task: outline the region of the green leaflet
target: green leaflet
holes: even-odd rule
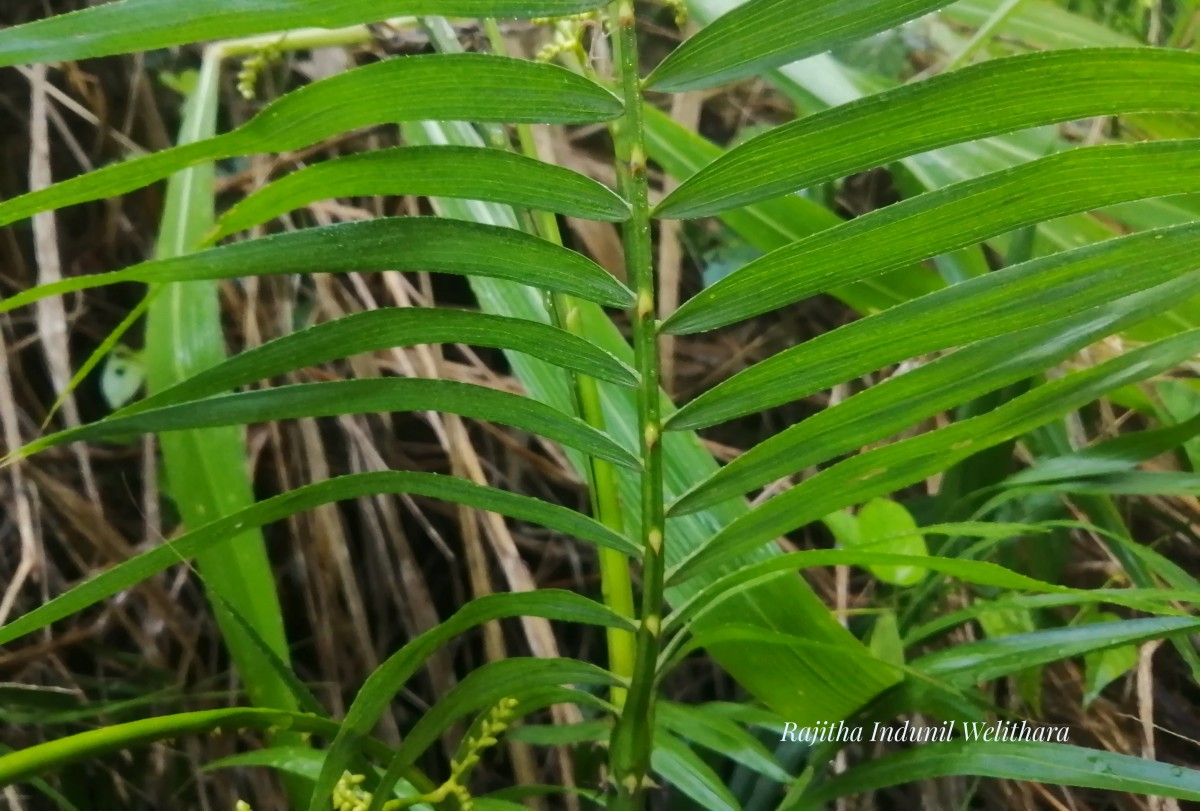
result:
[[[919,152],[1040,125],[1115,113],[1200,111],[1200,97],[1193,91],[1200,79],[1200,56],[1170,49],[1111,49],[1048,52],[993,60],[854,102],[781,126],[738,147],[679,187],[658,206],[656,216],[676,218],[700,217],[872,168]]]
[[[742,811],[737,799],[709,764],[694,751],[675,736],[660,727],[654,730],[654,744],[651,756],[652,770],[670,786],[695,802],[697,807],[712,811]]]
[[[342,73],[293,91],[270,104],[246,124],[231,132],[106,167],[0,203],[0,226],[39,212],[116,195],[140,188],[194,164],[250,154],[298,149],[357,128],[422,119],[511,123],[581,123],[607,121],[622,113],[622,103],[611,93],[590,80],[553,65],[482,54],[437,54],[389,59]]]
[[[1175,613],[1169,604],[1174,601],[1195,602],[1200,599],[1200,591],[1176,589],[1131,587],[1118,589],[1091,589],[1068,594],[1043,594],[1010,596],[988,600],[978,599],[966,608],[938,616],[909,630],[904,639],[905,646],[911,646],[984,614],[1009,611],[1113,603],[1114,597],[1126,604],[1140,604],[1139,610],[1168,615]],[[1159,610],[1153,609],[1157,603]]]
[[[586,516],[566,508],[444,475],[410,472],[384,471],[342,476],[289,491],[191,531],[101,573],[0,628],[0,645],[6,644],[123,591],[249,527],[260,527],[318,506],[361,497],[386,494],[418,495],[465,505],[548,527],[572,537],[636,555],[637,546]]]
[[[753,247],[765,253],[784,247],[811,234],[843,224],[844,220],[820,204],[797,195],[790,195],[721,213],[720,220]],[[647,104],[645,111],[646,142],[648,155],[675,179],[683,180],[724,154],[724,150],[677,123],[666,114]],[[827,291],[863,314],[879,311],[945,286],[936,274],[915,263],[896,271]]]
[[[545,324],[472,312],[442,309],[383,308],[350,315],[301,330],[249,350],[114,413],[116,418],[219,394],[263,379],[361,353],[417,344],[461,343],[526,353],[550,363],[629,387],[637,384],[634,370],[596,346],[567,332]]]
[[[0,66],[42,62],[56,62],[153,49],[201,41],[237,37],[305,27],[333,28],[375,22],[398,16],[440,14],[467,17],[523,18],[565,15],[591,10],[603,5],[604,0],[248,0],[241,0],[232,7],[228,0],[125,0],[0,31]]]
[[[662,700],[657,706],[656,717],[659,725],[675,735],[726,757],[774,781],[787,784],[792,778],[760,740],[732,720],[721,715],[709,712],[702,706],[691,706]]]
[[[1004,485],[1016,487],[1103,476],[1131,471],[1139,464],[1162,454],[1177,450],[1187,441],[1200,434],[1200,413],[1187,420],[1177,424],[1125,434],[1066,455],[1043,460],[1007,478]]]
[[[315,201],[350,196],[391,195],[441,196],[491,201],[589,219],[618,222],[629,217],[629,205],[608,188],[576,172],[515,154],[493,149],[446,146],[402,147],[355,154],[321,162],[280,178],[236,204],[220,218],[210,241],[247,229]]]
[[[114,415],[97,422],[51,434],[27,444],[19,453],[29,455],[67,442],[117,438],[137,434],[303,418],[402,411],[439,411],[520,428],[626,467],[637,468],[635,457],[608,437],[582,421],[530,398],[474,384],[443,380],[413,378],[351,379],[347,380],[293,385],[225,395],[121,416]]]
[[[1138,349],[1089,369],[1047,383],[983,415],[955,423],[949,427],[872,450],[832,466],[750,511],[718,532],[707,544],[678,565],[670,576],[673,583],[680,582],[734,556],[747,552],[833,511],[890,492],[945,469],[979,451],[1011,439],[1086,404],[1112,390],[1158,374],[1200,352],[1200,331],[1191,331]]]
[[[834,287],[861,280],[1053,218],[1118,202],[1200,191],[1200,141],[1169,141],[1097,147],[1066,152],[930,192],[876,211],[773,252],[744,267],[684,304],[663,326],[667,331],[682,334],[712,329],[781,307]]]
[[[0,312],[6,312],[47,297],[122,282],[158,283],[287,273],[392,270],[432,271],[463,275],[477,274],[565,292],[608,306],[625,307],[633,302],[633,293],[594,262],[576,253],[515,230],[430,217],[382,219],[339,224],[276,235],[214,248],[176,258],[145,262],[119,271],[74,277],[25,291],[0,302]]]
[[[1020,590],[1059,594],[1080,594],[1077,590],[1037,580],[990,562],[932,556],[903,555],[860,547],[853,549],[808,550],[790,553],[759,561],[738,571],[723,576],[677,607],[667,623],[668,631],[673,632],[694,621],[749,584],[779,572],[815,567],[844,565],[865,566],[893,565],[918,567],[948,575],[969,583],[1011,590]],[[1112,597],[1114,604],[1128,604],[1119,594]],[[1134,600],[1133,607],[1143,607],[1148,601]],[[922,532],[931,533],[932,527],[923,527]],[[1014,528],[1012,535],[1022,534]]]
[[[335,722],[302,713],[260,708],[232,708],[165,715],[132,722],[106,726],[33,746],[0,756],[0,785],[6,785],[42,774],[68,764],[139,745],[173,739],[182,735],[206,734],[217,730],[226,731],[249,729],[288,729],[328,736],[339,730]],[[365,742],[375,754],[385,753],[389,749],[373,739]]]
[[[1052,323],[979,342],[870,387],[794,425],[745,452],[673,503],[669,515],[687,514],[741,494],[880,439],[952,407],[1039,373],[1106,335],[1116,333],[1165,310],[1200,291],[1200,270],[1168,283]]]
[[[1200,620],[1189,617],[1152,617],[1015,634],[975,642],[963,643],[919,658],[910,663],[912,668],[949,683],[965,686],[1006,676],[1026,668],[1106,649],[1139,643],[1194,631],[1200,627]]]
[[[977,776],[1092,788],[1200,801],[1200,772],[1136,757],[1058,743],[975,741],[956,741],[951,743],[922,745],[867,762],[821,784],[807,794],[800,803],[788,806],[788,811],[814,811],[833,799],[910,782],[948,776]]]
[[[780,353],[741,372],[687,404],[667,422],[668,429],[696,429],[791,401],[896,361],[930,352],[1043,324],[1172,280],[1197,268],[1196,252],[1200,245],[1200,223],[1166,230],[1136,234],[1049,256],[977,277],[852,323]]]
[[[678,92],[709,87],[753,75],[836,47],[893,27],[944,6],[946,0],[804,0],[752,0],[719,18],[687,41],[663,61],[647,80],[648,89],[666,92]]]

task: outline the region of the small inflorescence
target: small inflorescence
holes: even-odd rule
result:
[[[245,100],[253,100],[256,96],[256,87],[260,73],[273,63],[279,61],[282,57],[282,40],[267,46],[253,55],[245,59],[237,76],[237,90]]]
[[[450,774],[445,782],[432,791],[417,796],[390,800],[383,805],[384,811],[398,811],[423,803],[436,805],[453,797],[460,811],[472,811],[475,802],[465,784],[484,751],[498,744],[500,735],[508,729],[519,704],[517,698],[507,697],[500,700],[490,711],[480,724],[477,736],[469,736],[460,747],[461,757],[452,760]],[[368,811],[374,796],[361,787],[366,779],[364,775],[345,772],[331,794],[331,808],[335,811]],[[253,811],[250,805],[239,799],[233,811]]]

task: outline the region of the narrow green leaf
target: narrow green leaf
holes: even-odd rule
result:
[[[482,54],[437,54],[388,59],[332,76],[292,92],[271,103],[246,124],[231,132],[113,165],[0,203],[0,226],[39,212],[117,195],[137,189],[197,163],[266,152],[280,152],[307,147],[325,138],[363,127],[425,119],[510,123],[583,123],[609,120],[621,114],[622,104],[612,93],[590,80],[555,65]]]
[[[1135,645],[1110,648],[1086,654],[1084,658],[1085,674],[1085,687],[1082,701],[1084,709],[1090,706],[1107,686],[1138,666],[1140,649]],[[1085,621],[1092,623],[1101,623],[1105,624],[1122,621],[1119,616],[1110,612],[1097,612],[1089,615]]]
[[[741,372],[687,404],[667,421],[668,429],[696,429],[792,401],[896,361],[1073,316],[1088,309],[1166,282],[1197,269],[1196,253],[1200,245],[1200,223],[1159,231],[1141,233],[1042,258],[977,277],[849,324],[780,353]]]
[[[349,380],[292,385],[226,395],[120,416],[114,415],[97,422],[51,434],[27,444],[21,452],[27,455],[68,442],[227,425],[238,425],[277,420],[402,411],[439,411],[520,428],[626,467],[637,468],[637,459],[607,436],[582,421],[529,398],[479,385],[454,381],[414,378],[386,378]]]
[[[257,708],[233,708],[165,715],[137,721],[106,726],[36,745],[0,756],[0,786],[22,781],[75,762],[92,759],[111,752],[186,735],[206,734],[217,730],[232,731],[247,729],[287,729],[331,736],[338,728],[337,724],[329,720],[294,712]],[[381,751],[375,740],[367,741],[375,752]]]
[[[495,149],[446,146],[410,146],[359,153],[314,164],[278,179],[235,205],[221,217],[210,241],[247,229],[316,201],[342,197],[382,195],[440,196],[491,201],[583,218],[614,222],[624,221],[629,215],[629,205],[611,190],[589,178],[565,168]]]
[[[398,16],[443,14],[466,17],[523,18],[569,15],[599,8],[605,0],[261,0],[233,5],[227,0],[191,0],[184,5],[176,0],[125,0],[45,19],[0,31],[0,66],[73,60],[138,51],[151,50],[201,41],[239,37],[305,27],[332,28],[378,22]]]
[[[921,152],[1040,125],[1110,114],[1141,112],[1200,112],[1200,98],[1192,91],[1200,79],[1200,56],[1174,50],[1113,48],[1050,52],[993,60],[873,96],[786,124],[744,143],[679,187],[657,207],[658,217],[696,218],[842,177]]]
[[[1092,309],[1071,318],[979,342],[873,386],[796,424],[745,452],[673,503],[669,515],[682,515],[706,508],[888,436],[943,411],[1036,374],[1102,338],[1143,321],[1200,292],[1200,270],[1144,292]]]
[[[1200,189],[1200,141],[1174,141],[1096,147],[1065,152],[911,198],[807,238],[750,263],[683,305],[664,325],[665,330],[679,334],[702,331],[734,323],[845,284],[860,281],[1021,228],[1064,215],[1096,208],[1111,202],[1179,194]]]
[[[1170,606],[1172,602],[1195,602],[1200,599],[1200,590],[1163,589],[1157,588],[1124,588],[1120,589],[1093,589],[1065,594],[1043,594],[1010,596],[989,600],[980,599],[963,609],[939,616],[913,628],[904,636],[905,645],[914,645],[982,615],[998,611],[1031,610],[1056,607],[1113,603],[1113,597],[1123,604],[1138,603],[1139,610],[1165,615],[1177,615],[1181,613]]]
[[[570,509],[445,475],[411,472],[384,471],[342,476],[292,490],[190,531],[95,576],[0,628],[0,645],[6,644],[117,594],[250,527],[262,526],[319,506],[362,497],[389,494],[418,495],[473,507],[544,526],[578,539],[637,555],[637,546],[592,519]]]
[[[1073,589],[1033,579],[990,562],[932,556],[911,556],[860,548],[813,550],[790,553],[759,561],[738,571],[726,575],[706,586],[690,599],[676,608],[667,624],[668,630],[674,631],[715,608],[723,601],[729,599],[743,586],[785,571],[824,566],[851,565],[859,566],[902,565],[916,566],[949,575],[965,582],[999,588],[1061,594],[1076,593]]]
[[[1182,444],[1200,434],[1200,413],[1179,424],[1125,434],[1067,455],[1046,459],[1006,479],[1005,486],[1020,486],[1102,476],[1133,470],[1139,464],[1162,454],[1177,450]]]
[[[141,263],[120,271],[69,278],[28,290],[0,302],[0,313],[52,296],[128,281],[152,283],[290,273],[383,270],[416,270],[468,275],[476,274],[569,293],[607,306],[626,307],[634,301],[632,292],[592,261],[577,253],[512,229],[427,217],[381,219],[332,225],[241,242],[175,258]]]
[[[1200,626],[1200,620],[1189,617],[1153,617],[1016,634],[959,645],[918,658],[910,664],[914,669],[948,682],[965,686],[1005,676],[1020,670],[1075,656],[1196,631]]]
[[[948,427],[875,449],[838,463],[755,508],[722,529],[707,544],[678,565],[670,576],[673,583],[682,581],[725,560],[754,549],[838,509],[882,495],[921,480],[987,448],[1014,438],[1092,401],[1110,391],[1160,373],[1200,352],[1200,331],[1191,331],[1135,350],[1101,364],[1045,384],[981,416],[957,422]]]
[[[684,743],[669,733],[659,729],[655,731],[651,762],[652,770],[668,784],[693,801],[701,808],[711,811],[742,811],[737,799],[711,767]]]
[[[810,56],[891,28],[945,6],[945,0],[808,0],[799,4],[794,0],[751,0],[719,18],[672,53],[647,79],[648,89],[666,92],[678,92],[709,87],[753,75]]]
[[[843,219],[819,203],[798,195],[789,195],[742,208],[722,212],[720,220],[750,245],[764,253],[776,250],[814,233],[842,224]],[[678,123],[665,113],[647,104],[644,110],[647,154],[675,179],[682,181],[724,154],[724,150]],[[863,314],[884,310],[894,305],[946,286],[938,275],[915,263],[908,267],[850,285],[830,289],[829,293]]]
[[[787,783],[792,778],[761,741],[729,718],[708,712],[705,708],[660,701],[656,710],[656,719],[660,725],[675,735],[726,757],[776,782]]]
[[[838,797],[874,791],[891,786],[949,776],[970,776],[1027,781],[1200,801],[1200,771],[1130,756],[1058,743],[1031,742],[958,741],[951,743],[923,745],[867,762],[825,782],[806,795],[800,804],[791,806],[792,811],[819,808]]]
[[[1200,495],[1200,474],[1172,471],[1128,471],[1119,473],[1100,475],[1079,479],[1058,480],[1019,489],[1018,493],[1026,493],[1032,490],[1051,492],[1093,495],[1116,495],[1135,496],[1139,495],[1180,496],[1191,496]]]
[[[274,376],[362,353],[402,346],[454,342],[526,353],[544,361],[625,386],[636,386],[636,373],[621,361],[590,343],[556,327],[518,319],[457,310],[404,308],[385,308],[353,314],[296,332],[255,347],[114,413],[117,418],[215,395]]]

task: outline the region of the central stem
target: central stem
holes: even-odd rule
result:
[[[638,404],[642,464],[640,517],[643,558],[643,592],[633,674],[627,699],[611,739],[610,760],[616,791],[610,809],[640,809],[649,771],[655,724],[655,676],[660,644],[664,575],[664,507],[659,378],[660,372],[648,184],[644,143],[643,100],[640,82],[635,14],[632,0],[619,0],[610,6],[610,28],[613,35],[614,65],[626,112],[613,126],[617,174],[621,192],[631,204],[632,214],[622,233],[627,277],[638,298],[632,317],[635,364],[641,377]]]

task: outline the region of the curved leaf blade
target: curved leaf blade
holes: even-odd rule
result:
[[[1024,263],[969,280],[849,324],[780,353],[741,372],[687,404],[667,421],[667,429],[695,429],[792,401],[895,361],[1073,316],[1092,307],[1168,282],[1198,268],[1197,251],[1200,246],[1200,224],[1137,234]]]
[[[673,584],[687,579],[722,561],[762,546],[780,536],[837,510],[915,483],[989,447],[1005,442],[1121,387],[1163,372],[1200,352],[1200,331],[1194,330],[1134,350],[1122,356],[1041,386],[983,415],[954,423],[948,427],[872,450],[836,464],[766,502],[727,525],[706,544],[675,567],[669,576]]]
[[[176,45],[307,27],[334,28],[381,21],[396,16],[441,14],[466,17],[521,18],[561,16],[593,10],[604,4],[604,0],[257,0],[230,5],[229,0],[191,0],[185,4],[175,0],[126,0],[57,16],[0,31],[0,66],[73,60],[163,48]]]
[[[940,412],[1034,375],[1098,340],[1136,324],[1200,293],[1200,272],[1193,272],[1166,284],[1054,323],[982,341],[864,390],[784,430],[737,457],[672,504],[668,515],[685,515],[739,495],[893,434]]]
[[[1153,617],[1034,631],[961,644],[920,657],[910,664],[914,669],[949,683],[965,686],[1006,676],[1023,669],[1111,648],[1136,644],[1194,631],[1200,627],[1200,620],[1189,617]]]
[[[848,283],[860,281],[1033,224],[1119,202],[1200,191],[1200,141],[1186,140],[1095,147],[1070,151],[963,182],[892,205],[781,248],[741,268],[685,304],[664,323],[664,330],[678,334],[697,332],[731,324]]]
[[[333,735],[339,727],[334,721],[302,713],[262,708],[230,708],[173,714],[106,726],[35,745],[0,756],[0,784],[9,785],[78,761],[94,758],[111,752],[186,735],[208,734],[214,731],[286,729],[322,735]],[[373,739],[366,742],[374,754],[387,752],[388,748]]]
[[[67,442],[102,439],[148,433],[292,419],[401,411],[439,411],[503,424],[546,437],[590,455],[632,468],[639,466],[635,457],[606,435],[581,420],[526,397],[475,384],[423,378],[388,378],[347,380],[293,385],[226,395],[148,410],[124,416],[113,415],[103,420],[52,434],[27,444],[20,452],[26,456]]]
[[[752,0],[722,16],[687,41],[659,65],[647,80],[648,89],[666,92],[680,92],[705,88],[753,75],[810,56],[891,28],[935,10],[946,4],[946,0],[810,0],[799,4],[792,0]]]
[[[0,203],[0,226],[39,212],[117,195],[137,189],[195,164],[251,154],[299,149],[344,132],[365,127],[424,119],[508,123],[596,123],[617,117],[623,110],[620,100],[604,87],[568,70],[553,65],[484,54],[435,54],[388,59],[338,74],[293,91],[272,102],[245,125],[224,134],[106,167]]]
[[[948,776],[971,776],[1007,779],[1171,797],[1183,800],[1200,801],[1200,771],[1130,756],[1058,743],[979,741],[957,741],[953,743],[923,745],[877,759],[856,767],[820,785],[789,809],[815,809],[836,798],[916,781]]]
[[[438,196],[489,201],[600,221],[621,222],[629,217],[629,205],[609,188],[572,170],[497,149],[448,146],[407,146],[349,155],[318,163],[278,179],[236,204],[220,218],[210,242],[257,225],[317,201],[342,197],[382,195]]]
[[[226,360],[170,387],[115,412],[112,416],[120,417],[216,395],[257,381],[361,353],[419,344],[458,343],[521,352],[556,365],[628,387],[636,386],[637,375],[628,365],[587,341],[555,327],[525,320],[466,311],[439,309],[383,308],[352,314],[333,321],[322,323],[268,342]]]
[[[611,307],[627,307],[635,300],[632,292],[602,268],[578,253],[512,229],[430,217],[390,218],[325,226],[231,244],[169,259],[149,261],[119,271],[69,278],[22,292],[0,302],[0,312],[7,312],[47,297],[128,281],[155,283],[291,273],[390,270],[432,271],[460,275],[481,275],[567,293]]]
[[[1109,114],[1143,112],[1200,112],[1200,102],[1193,90],[1200,78],[1200,57],[1174,50],[1111,48],[1058,51],[992,60],[835,108],[777,128],[742,144],[677,188],[656,209],[657,216],[675,218],[701,217],[841,177],[921,152],[1035,126]]]
[[[191,531],[105,571],[5,625],[0,628],[0,645],[6,644],[115,595],[215,544],[221,543],[248,527],[259,527],[323,505],[362,497],[390,494],[417,495],[468,506],[544,526],[584,541],[619,550],[636,557],[639,553],[637,545],[586,516],[569,509],[450,476],[413,472],[385,471],[342,476],[289,491]]]

